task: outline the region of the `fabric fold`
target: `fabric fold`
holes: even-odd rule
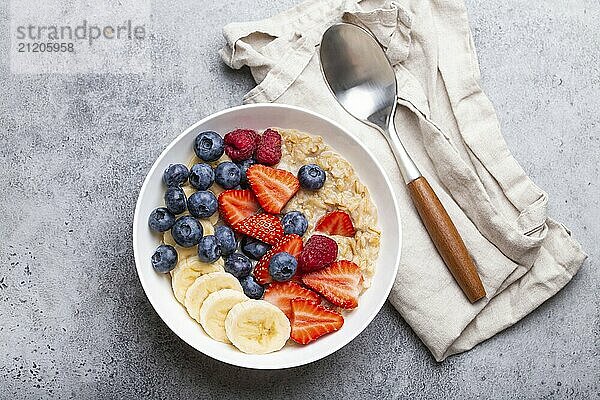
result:
[[[308,0],[282,13],[261,21],[228,24],[224,29],[226,45],[220,52],[224,62],[232,68],[249,67],[258,85],[244,97],[244,102],[281,102],[305,107],[336,120],[369,146],[387,171],[400,201],[404,233],[401,264],[389,299],[438,360],[469,349],[518,321],[560,290],[579,269],[586,256],[564,227],[547,216],[547,194],[534,184],[511,154],[502,136],[494,108],[480,86],[480,73],[463,0]],[[433,187],[459,230],[475,262],[488,294],[486,298],[474,304],[468,302],[438,254],[412,205],[385,139],[347,114],[332,97],[320,73],[318,47],[323,32],[331,25],[341,21],[355,23],[370,30],[383,47],[396,72],[399,107],[395,122],[403,143]]]

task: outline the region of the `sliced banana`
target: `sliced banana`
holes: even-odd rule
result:
[[[240,292],[244,292],[238,280],[231,274],[224,272],[214,272],[198,277],[188,289],[185,297],[184,304],[190,316],[199,322],[200,320],[200,309],[204,301],[210,294],[223,289],[232,289]]]
[[[249,299],[241,292],[231,289],[223,289],[210,294],[203,302],[199,313],[200,319],[199,321],[206,333],[214,339],[221,342],[227,343],[231,343],[227,337],[225,330],[225,320],[227,315],[233,306]]]
[[[183,260],[182,263],[182,268],[188,268],[199,272],[203,275],[215,272],[224,272],[224,262],[222,258],[218,259],[212,263],[207,263],[200,260],[196,254]]]
[[[172,287],[175,297],[180,303],[184,304],[187,291],[197,278],[203,275],[215,272],[224,272],[222,259],[219,259],[213,263],[204,263],[198,259],[197,254],[179,261],[176,266],[171,272],[172,282]]]
[[[212,235],[214,235],[215,232],[214,225],[211,220],[212,217],[207,220],[199,220],[199,221],[203,228],[203,236]],[[216,212],[213,216],[217,214]]]
[[[225,320],[225,330],[228,338],[240,351],[250,354],[265,354],[279,350],[283,347],[290,336],[291,329],[289,320],[280,309],[268,302],[261,300],[250,300],[236,304],[229,312]]]
[[[182,186],[182,188],[185,194],[186,198],[189,198],[192,194],[196,192],[196,189],[190,185],[184,185],[186,186]]]

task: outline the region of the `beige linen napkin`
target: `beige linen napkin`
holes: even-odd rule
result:
[[[492,105],[479,86],[480,73],[463,0],[403,0],[393,1],[309,0],[291,9],[263,21],[229,24],[223,29],[227,44],[220,54],[226,64],[237,69],[247,64],[258,84],[244,98],[244,103],[273,102],[299,105],[331,117],[347,128],[372,150],[381,162],[395,186],[395,192],[400,200],[404,233],[401,265],[389,299],[439,361],[450,355],[467,350],[518,321],[562,288],[578,270],[586,256],[565,227],[546,215],[547,195],[531,181],[507,149]],[[329,92],[319,70],[318,47],[322,34],[327,27],[342,19],[365,26],[371,30],[384,47],[396,70],[400,107],[395,123],[402,140],[450,214],[474,259],[488,295],[475,305],[468,302],[436,251],[411,202],[391,153],[383,138],[345,113]]]

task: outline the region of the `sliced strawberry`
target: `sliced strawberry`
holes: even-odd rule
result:
[[[293,197],[300,187],[300,183],[294,175],[287,171],[258,164],[256,164],[248,168],[246,175],[249,183],[261,206],[266,212],[274,214],[279,214],[288,201]]]
[[[331,263],[336,260],[338,252],[338,247],[336,242],[331,238],[321,235],[313,235],[307,241],[301,254],[297,257],[298,261],[298,269],[303,273],[313,271],[321,268]]]
[[[220,216],[231,226],[245,219],[250,216],[255,214],[260,210],[260,206],[254,194],[249,190],[226,190],[219,195],[218,200]]]
[[[348,213],[339,210],[337,211],[333,211],[320,218],[315,227],[315,231],[322,232],[332,235],[337,235],[351,237],[355,235],[356,231],[353,225],[353,223]]]
[[[268,271],[268,266],[271,259],[275,254],[282,252],[286,252],[296,257],[302,252],[303,244],[301,237],[295,234],[287,234],[263,256],[256,265],[254,269],[254,275],[257,282],[264,285],[273,281]]]
[[[344,260],[340,260],[320,270],[308,273],[302,276],[302,281],[305,285],[319,293],[334,305],[347,309],[357,308],[358,304],[358,298],[362,289],[363,277],[359,267],[352,262]]]
[[[260,214],[256,215],[253,215],[233,225],[233,229],[238,232],[272,245],[277,243],[284,235],[283,227],[279,218],[273,215],[265,214]]]
[[[287,282],[272,282],[267,288],[264,293],[263,299],[271,303],[276,306],[285,313],[289,320],[292,316],[291,311],[291,300],[298,298],[314,301],[312,302],[320,303],[321,299],[319,295],[295,282],[289,281]]]
[[[307,344],[326,334],[336,331],[342,327],[344,320],[342,315],[334,311],[328,309],[310,300],[302,299],[293,299],[291,302],[291,310],[292,316],[291,321],[291,339],[300,344]]]

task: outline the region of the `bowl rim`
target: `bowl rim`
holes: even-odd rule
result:
[[[324,358],[334,353],[355,339],[358,335],[362,333],[380,311],[388,297],[398,272],[402,250],[402,226],[398,199],[394,194],[393,186],[385,170],[378,160],[366,146],[355,135],[335,121],[325,116],[302,107],[284,104],[270,103],[256,103],[230,107],[209,115],[190,126],[172,140],[156,159],[146,174],[144,181],[138,193],[132,226],[132,238],[136,271],[146,297],[159,317],[178,338],[202,354],[226,364],[249,369],[279,370],[306,365]],[[168,321],[167,316],[163,316],[156,305],[157,299],[149,296],[149,283],[145,280],[142,270],[142,263],[137,245],[140,214],[143,196],[149,184],[151,177],[162,160],[177,143],[198,127],[210,120],[229,113],[234,113],[240,110],[253,108],[263,112],[275,108],[292,110],[312,116],[334,126],[352,139],[368,155],[382,175],[391,194],[399,234],[398,241],[398,252],[394,262],[392,278],[385,287],[385,296],[381,296],[371,313],[357,329],[323,353],[317,353],[301,362],[288,361],[283,363],[281,367],[261,366],[250,366],[220,359],[217,355],[207,352],[184,339],[179,333],[174,323]]]

